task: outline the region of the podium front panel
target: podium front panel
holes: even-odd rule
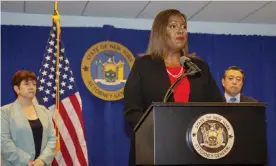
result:
[[[158,106],[153,106],[136,130],[136,158],[136,163],[147,165],[178,165],[201,164],[265,164],[267,160],[266,135],[265,108],[248,105],[247,106],[226,104],[226,106],[216,105],[203,106],[187,105],[182,106],[172,105],[166,106],[162,105]],[[213,123],[213,120],[200,123],[203,117],[209,117],[206,115],[215,115],[226,119],[220,123]],[[219,143],[217,147],[210,144],[213,138]],[[194,126],[198,127],[198,132],[195,134]],[[226,140],[227,131],[234,132],[227,135],[229,136]],[[198,126],[194,123],[196,122],[200,125]]]
[[[143,124],[140,128],[136,133],[135,140],[136,159],[136,163],[145,164],[153,164],[154,162],[154,147],[153,128],[153,123],[154,119],[153,118],[153,113],[155,112],[150,112],[148,116],[143,123]]]
[[[154,113],[154,131],[155,136],[154,138],[155,164],[170,164],[174,165],[181,164],[260,164],[264,163],[267,157],[266,148],[266,137],[266,124],[264,120],[265,118],[265,113],[257,107],[187,107],[183,108],[179,107],[155,107],[153,111]],[[196,120],[204,114],[217,114],[222,116],[230,122],[234,131],[234,143],[232,148],[228,154],[225,157],[217,159],[208,159],[203,157],[196,152],[190,141],[193,133],[190,133],[192,126]],[[200,152],[204,157],[204,154],[207,158],[209,153]]]

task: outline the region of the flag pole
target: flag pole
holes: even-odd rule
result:
[[[56,41],[57,39],[56,44],[56,102],[55,117],[56,125],[57,141],[56,152],[59,151],[60,147],[60,135],[58,129],[57,124],[59,121],[57,120],[59,116],[59,112],[60,108],[59,106],[60,98],[59,92],[60,86],[59,88],[60,76],[59,72],[60,56],[60,36],[61,32],[60,25],[60,17],[58,9],[58,4],[57,0],[55,0],[54,3],[54,13],[52,17],[54,24],[55,22],[56,28]]]

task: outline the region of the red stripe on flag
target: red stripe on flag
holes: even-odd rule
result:
[[[87,165],[86,160],[84,156],[84,154],[80,145],[76,131],[80,129],[75,129],[70,118],[69,117],[65,108],[62,102],[60,102],[60,109],[59,111],[61,116],[68,131],[70,135],[72,140],[75,147],[77,156],[81,165],[83,166]]]
[[[76,95],[71,95],[69,98],[71,102],[71,103],[73,106],[79,119],[82,129],[83,134],[84,136],[84,126],[82,114],[81,108],[77,98]]]
[[[67,148],[60,132],[59,131],[60,139],[60,151],[61,153],[59,154],[63,156],[60,158],[64,158],[63,159],[67,165],[73,165],[73,162],[69,152]],[[52,162],[54,163],[51,165],[55,166],[58,166],[58,164],[56,160],[56,159],[53,160],[57,163]],[[54,126],[56,126],[56,124],[53,120]]]
[[[61,135],[60,136],[60,150],[63,158],[65,162],[68,166],[73,165],[73,161],[67,148],[63,139]],[[72,157],[74,157],[73,155]]]
[[[55,158],[52,163],[52,166],[58,166],[58,164]]]

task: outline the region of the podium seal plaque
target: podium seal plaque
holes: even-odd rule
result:
[[[197,119],[192,126],[192,127],[189,134],[190,140],[190,142],[195,151],[201,156],[208,159],[219,159],[227,155],[231,150],[233,146],[235,137],[234,136],[234,131],[232,127],[232,126],[227,119],[220,115],[216,114],[205,114]]]

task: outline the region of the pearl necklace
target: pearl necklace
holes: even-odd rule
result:
[[[175,78],[177,78],[181,76],[183,72],[183,68],[182,66],[180,71],[177,75],[173,75],[168,69],[166,69],[168,74]]]

